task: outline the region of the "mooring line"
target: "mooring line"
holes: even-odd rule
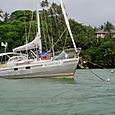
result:
[[[107,81],[101,77],[89,69],[88,70],[98,78],[103,81]]]

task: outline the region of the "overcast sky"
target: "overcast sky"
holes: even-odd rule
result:
[[[108,21],[109,21],[113,24],[115,24],[115,0],[63,0],[66,8],[66,12],[67,12],[69,17],[74,19],[80,23],[87,24],[85,25],[97,26],[97,27],[102,24]],[[38,5],[39,7],[40,1],[40,0],[0,0],[0,9],[1,9],[6,12],[10,12],[21,9],[36,9],[36,1],[38,1],[39,4]],[[49,0],[50,3],[51,1],[59,3],[59,0]]]

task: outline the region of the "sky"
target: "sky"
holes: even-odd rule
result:
[[[115,25],[115,0],[63,0],[66,10],[67,13],[69,17],[70,18],[74,19],[78,22],[87,25],[89,25],[98,27],[103,24],[109,21],[113,24]],[[40,1],[42,0],[0,0],[0,9],[1,9],[5,12],[12,12],[16,10],[21,10],[25,9],[34,10],[36,9],[36,7],[40,8]],[[58,0],[49,0],[49,2],[53,2],[52,1],[57,3],[61,2]],[[38,5],[35,4],[38,2]]]

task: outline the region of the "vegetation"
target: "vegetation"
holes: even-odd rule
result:
[[[115,67],[115,39],[111,34],[111,29],[114,29],[114,25],[109,22],[105,23],[99,27],[98,28],[94,28],[90,26],[84,25],[77,22],[73,19],[70,19],[70,24],[72,31],[77,47],[81,47],[82,48],[81,53],[81,57],[88,62],[91,63],[98,65],[98,67],[111,67],[109,68]],[[0,42],[7,42],[8,44],[7,51],[12,51],[12,49],[18,46],[22,45],[26,43],[27,38],[28,42],[32,40],[34,37],[36,33],[37,29],[36,15],[36,11],[33,12],[28,10],[22,11],[21,10],[13,12],[9,15],[10,14],[1,10],[0,11]],[[52,40],[55,46],[55,51],[65,49],[72,48],[73,46],[69,35],[65,24],[60,5],[58,5],[54,3],[50,5],[47,0],[46,1],[41,3],[41,6],[44,10],[40,12],[41,24],[41,29],[43,46],[43,50],[50,50],[52,45]],[[104,30],[108,31],[108,35],[104,38],[96,38],[95,32],[100,29],[104,29]],[[4,47],[0,46],[0,52],[4,52]],[[55,45],[56,41],[58,43]],[[59,41],[56,40],[60,39],[59,40]]]

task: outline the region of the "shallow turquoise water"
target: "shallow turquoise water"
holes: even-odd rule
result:
[[[103,70],[91,70],[94,72],[99,76],[106,80],[109,78],[112,81],[110,82],[103,81],[98,78],[88,70],[80,70],[76,71],[75,78],[76,79],[65,79],[67,78],[59,79],[60,78],[52,79],[54,78],[48,79],[17,79],[18,80],[10,79],[0,79],[0,115],[115,115],[115,72],[113,73],[112,74],[111,69],[109,70],[105,69]]]

